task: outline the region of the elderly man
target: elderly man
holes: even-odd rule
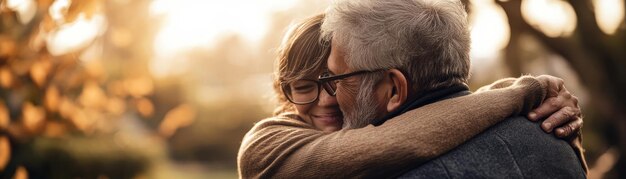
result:
[[[341,0],[335,2],[328,10],[322,28],[322,37],[332,41],[332,48],[328,63],[329,72],[320,78],[330,95],[335,95],[345,117],[344,128],[349,129],[360,128],[370,124],[378,125],[399,114],[435,102],[469,94],[466,83],[469,75],[469,49],[470,39],[466,19],[466,14],[461,3],[457,1],[425,0]],[[409,171],[402,177],[453,178],[465,177],[478,178],[524,178],[551,177],[584,178],[586,166],[581,151],[576,151],[565,142],[542,132],[538,123],[531,122],[520,116],[508,119],[444,155]],[[560,118],[578,114],[571,108],[564,108],[562,112],[550,118]],[[580,137],[572,142],[580,145]],[[556,130],[557,134],[568,131]]]

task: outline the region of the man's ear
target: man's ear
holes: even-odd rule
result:
[[[390,81],[391,89],[388,95],[390,95],[389,98],[387,106],[387,111],[389,112],[393,111],[397,109],[406,102],[408,93],[408,84],[407,79],[402,72],[397,69],[390,69],[387,74],[386,74]]]

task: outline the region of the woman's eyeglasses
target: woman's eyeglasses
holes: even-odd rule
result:
[[[369,71],[364,70],[340,75],[334,75],[334,76],[327,72],[322,73],[318,80],[306,79],[302,79],[291,82],[281,82],[281,87],[285,95],[289,101],[295,104],[300,104],[300,105],[312,103],[318,99],[321,91],[322,86],[326,90],[329,95],[334,96],[336,95],[337,87],[337,83],[341,80],[353,76],[367,73],[376,72],[384,70],[385,69]]]

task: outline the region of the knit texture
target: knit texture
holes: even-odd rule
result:
[[[399,175],[409,166],[425,162],[445,153],[497,123],[511,116],[524,114],[540,104],[546,94],[545,86],[534,77],[525,76],[517,79],[504,79],[482,88],[480,92],[469,95],[441,101],[412,110],[394,118],[379,126],[370,125],[360,129],[342,130],[334,132],[323,132],[300,120],[295,114],[287,113],[260,121],[248,132],[242,141],[238,155],[238,170],[240,178],[316,178],[379,177]]]

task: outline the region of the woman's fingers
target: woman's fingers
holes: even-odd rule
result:
[[[554,113],[559,110],[565,106],[568,106],[565,103],[564,99],[559,97],[552,97],[545,99],[540,106],[533,110],[527,115],[528,119],[532,121],[536,121]]]
[[[581,129],[583,124],[583,120],[582,117],[576,117],[575,120],[572,121],[568,123],[568,124],[561,127],[557,128],[555,133],[557,137],[562,138],[572,137],[574,135]]]
[[[541,123],[541,128],[546,132],[550,133],[554,131],[556,136],[560,138],[565,138],[574,135],[582,128],[583,122],[581,115],[581,111],[578,105],[578,98],[570,94],[568,90],[564,86],[564,81],[559,78],[547,75],[542,75],[536,78],[544,84],[545,84],[547,92],[546,100],[537,108],[531,111],[527,116],[530,121],[539,121],[540,119],[547,118]]]
[[[559,95],[559,92],[561,92],[563,87],[564,87],[564,80],[560,78],[548,75],[541,75],[537,77],[538,80],[543,83],[546,84],[547,95],[546,98],[554,97]]]
[[[572,97],[564,86],[564,81],[560,78],[552,76],[546,75],[541,75],[536,78],[542,83],[544,83],[547,91],[546,96],[544,102],[540,106],[529,113],[527,117],[532,121],[538,121],[538,120],[546,117],[554,112],[559,110],[565,106],[571,105],[568,100]]]
[[[560,110],[565,107],[570,107],[575,109],[580,110],[578,104],[578,98],[574,96],[569,93],[566,88],[562,87],[559,92],[555,96],[547,98],[540,106],[529,113],[527,117],[532,121],[537,121],[550,115],[556,111]]]
[[[543,130],[549,133],[553,131],[553,129],[558,128],[562,129],[562,133],[568,133],[574,130],[574,126],[577,119],[580,115],[580,110],[576,108],[570,107],[564,107],[561,109],[553,114],[544,121],[543,122],[541,126]],[[567,129],[570,128],[572,129]]]

